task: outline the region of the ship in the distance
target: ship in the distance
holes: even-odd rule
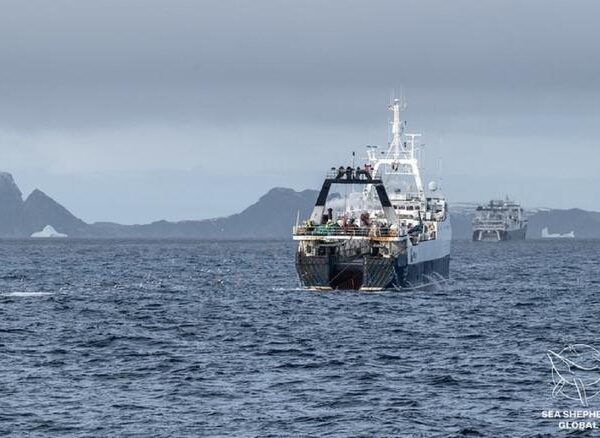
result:
[[[523,209],[519,203],[507,199],[503,200],[492,200],[486,205],[481,205],[477,207],[473,223],[473,241],[493,241],[524,240],[526,236],[527,226],[527,221]]]
[[[296,267],[302,286],[314,289],[357,289],[370,291],[388,289],[407,289],[420,287],[446,280],[449,275],[451,229],[446,201],[435,182],[431,182],[426,189],[423,185],[419,165],[420,134],[404,133],[406,123],[399,118],[404,105],[396,98],[389,107],[393,114],[392,139],[387,150],[380,151],[374,146],[367,147],[367,162],[360,165],[333,167],[326,177],[310,218],[302,224],[294,226],[293,237],[299,243],[296,255]],[[330,195],[331,186],[339,186],[340,193]]]

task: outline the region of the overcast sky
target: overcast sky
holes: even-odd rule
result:
[[[253,202],[271,187],[318,188],[325,170],[349,160],[351,151],[362,151],[365,144],[385,145],[388,139],[388,101],[393,90],[405,90],[409,130],[423,133],[426,145],[424,167],[430,178],[439,178],[450,201],[478,201],[509,194],[527,206],[572,207],[600,210],[600,141],[600,1],[480,1],[322,1],[52,0],[0,0],[0,170],[12,172],[25,195],[37,186],[87,221],[111,220],[126,223],[203,218],[235,213]]]

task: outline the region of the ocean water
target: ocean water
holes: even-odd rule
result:
[[[495,243],[455,242],[453,250],[450,282],[428,291],[366,293],[353,291],[315,292],[299,289],[293,265],[294,243],[287,241],[210,242],[206,241],[100,241],[0,241],[0,434],[20,436],[541,436],[558,432],[558,421],[541,417],[544,410],[581,409],[580,401],[552,397],[553,383],[547,349],[558,351],[572,342],[600,346],[600,241],[560,240]],[[590,407],[600,411],[600,396],[590,400]]]

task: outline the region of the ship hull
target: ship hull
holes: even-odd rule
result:
[[[296,268],[301,282],[306,288],[323,290],[340,289],[350,289],[371,291],[397,289],[395,290],[421,288],[448,279],[450,256],[446,255],[442,257],[418,262],[408,263],[406,255],[386,258],[365,256],[351,259],[333,256],[307,256],[297,253],[296,260]]]
[[[391,256],[372,255],[372,242],[366,240],[356,246],[354,254],[361,254],[354,256],[344,256],[335,252],[321,255],[305,254],[301,245],[296,253],[296,268],[300,282],[305,288],[321,290],[350,289],[367,291],[390,290],[407,290],[425,287],[442,282],[449,278],[450,255],[452,232],[449,221],[444,221],[439,224],[437,239],[411,244],[410,240],[405,241],[404,249]]]
[[[526,240],[526,234],[527,226],[516,230],[500,231],[474,230],[472,238],[473,241],[501,241],[522,240]]]

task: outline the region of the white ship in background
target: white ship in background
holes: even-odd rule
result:
[[[301,225],[294,226],[293,237],[299,243],[296,255],[296,267],[301,283],[306,287],[314,289],[349,289],[372,290],[416,288],[442,280],[449,277],[451,230],[446,200],[434,182],[429,184],[427,194],[422,182],[419,162],[420,134],[410,134],[403,132],[406,125],[399,117],[404,105],[396,98],[388,109],[393,112],[392,139],[386,152],[372,146],[368,147],[367,161],[360,166],[343,166],[331,169],[324,182],[310,218]],[[329,196],[331,187],[338,184],[343,187],[344,196],[334,198]],[[351,190],[358,186],[358,191]]]
[[[481,205],[477,207],[473,224],[473,241],[492,241],[523,240],[526,238],[527,224],[523,208],[516,202],[512,201],[507,198],[506,200],[492,200],[486,205]]]
[[[569,231],[571,232],[561,234],[559,233],[550,233],[548,227],[546,227],[542,229],[541,233],[541,237],[544,238],[575,238],[575,234],[574,231]]]

